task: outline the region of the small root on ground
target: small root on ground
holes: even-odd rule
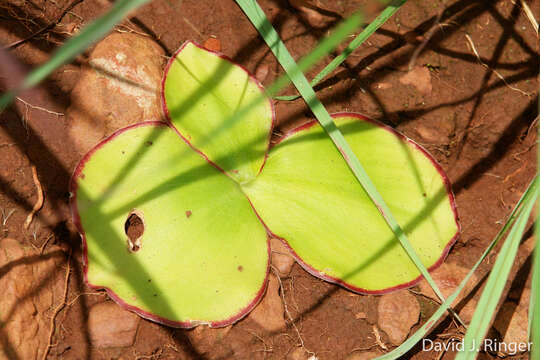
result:
[[[50,350],[54,346],[52,342],[55,331],[56,326],[55,325],[56,318],[59,312],[66,306],[67,302],[67,298],[69,287],[69,281],[71,270],[71,259],[72,253],[71,248],[67,260],[67,265],[65,278],[64,285],[64,292],[62,301],[55,309],[50,320],[50,329],[47,346],[45,350],[43,355],[42,360],[46,360]]]
[[[33,164],[31,168],[32,170],[33,180],[37,190],[37,199],[32,210],[28,215],[25,221],[24,225],[24,229],[28,229],[33,219],[35,214],[42,208],[44,201],[43,192],[41,184],[38,177],[36,168]]]

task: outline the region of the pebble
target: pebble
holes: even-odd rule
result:
[[[89,150],[100,140],[121,128],[138,122],[163,119],[160,90],[165,59],[163,50],[151,39],[134,34],[124,33],[113,33],[97,44],[89,57],[89,62],[81,71],[80,79],[71,93],[71,104],[66,113],[69,124],[69,131],[81,156]]]
[[[92,306],[89,312],[88,319],[88,329],[91,343],[93,347],[102,348],[108,348],[127,347],[134,344],[135,338],[140,317],[134,313],[125,310],[115,303],[110,301],[106,301]]]
[[[284,306],[279,291],[279,284],[278,280],[274,274],[269,274],[269,281],[266,292],[262,300],[253,311],[249,314],[248,318],[250,318],[266,331],[271,332],[276,332],[285,329],[286,325],[284,315]]]
[[[211,328],[207,326],[198,326],[191,330],[185,331],[188,337],[190,342],[199,353],[203,354],[211,351],[214,346],[220,341],[227,336],[232,327],[232,325],[220,328]]]
[[[346,357],[345,360],[371,360],[376,358],[382,355],[383,354],[378,352],[372,351],[368,351],[370,352],[354,352]]]
[[[395,345],[400,345],[407,337],[411,329],[418,321],[420,313],[420,306],[415,296],[406,290],[401,290],[380,297],[378,307],[378,327],[387,334],[391,343]]]
[[[432,90],[431,75],[430,71],[427,67],[421,66],[416,66],[404,75],[400,77],[400,82],[405,85],[413,85],[421,93],[425,95],[429,95]]]
[[[290,273],[295,262],[294,258],[290,252],[289,248],[280,240],[276,238],[272,238],[270,241],[272,256],[271,261],[273,266],[279,271],[280,277],[287,277]]]
[[[457,264],[445,262],[438,268],[430,273],[433,279],[439,288],[445,298],[451,295],[470,270]],[[475,299],[470,299],[460,311],[459,314],[463,321],[467,324],[471,320],[477,303]],[[455,307],[458,304],[473,290],[478,282],[477,276],[474,273],[471,278],[452,305]],[[438,298],[424,278],[419,284],[420,292],[431,299],[438,300]]]
[[[502,336],[502,342],[507,346],[499,346],[499,355],[503,356],[512,355],[525,352],[528,349],[524,346],[528,343],[528,309],[530,298],[530,290],[525,288],[518,305],[510,301],[506,301],[502,306],[494,322],[494,327]],[[524,344],[520,349],[519,344]]]
[[[64,258],[64,254],[58,246],[48,246],[44,253],[39,261],[31,261],[37,257],[36,251],[32,248],[24,246],[15,239],[5,238],[0,240],[0,288],[2,293],[0,297],[0,345],[0,359],[30,359],[41,358],[47,345],[50,328],[50,319],[51,309],[57,306],[63,299],[63,273],[57,270],[62,267],[61,263]]]

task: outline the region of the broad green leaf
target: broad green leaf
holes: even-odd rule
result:
[[[321,278],[340,283],[353,290],[366,293],[377,293],[409,285],[420,277],[420,272],[400,244],[365,191],[358,185],[354,176],[331,141],[320,126],[314,125],[293,133],[273,148],[261,173],[255,181],[242,186],[261,218],[273,233],[287,242],[307,269]],[[430,268],[441,262],[456,238],[458,231],[453,199],[441,169],[427,153],[417,145],[387,128],[354,114],[340,114],[335,118],[338,126],[400,223],[425,266]]]
[[[273,118],[273,109],[269,99],[258,103],[247,111],[241,111],[245,107],[258,100],[264,91],[259,83],[242,68],[221,55],[202,48],[192,42],[186,42],[171,59],[165,73],[163,95],[168,117],[174,126],[187,141],[240,183],[252,180],[259,172],[264,160],[269,141]],[[234,121],[224,121],[224,119],[234,119]]]
[[[423,264],[419,256],[412,246],[406,235],[370,177],[348,143],[331,118],[329,114],[317,97],[313,89],[291,55],[261,8],[256,1],[246,0],[235,0],[246,14],[272,51],[301,95],[312,111],[318,121],[337,148],[342,154],[345,161],[358,181],[371,199],[407,254],[416,266],[440,299],[445,301],[442,293]],[[462,323],[461,319],[452,311],[457,320]]]
[[[76,222],[83,237],[87,253],[87,281],[95,287],[106,288],[117,302],[147,318],[173,326],[190,327],[204,322],[216,327],[232,323],[253,308],[262,294],[268,267],[268,248],[266,231],[236,183],[218,170],[185,143],[172,128],[162,123],[142,123],[120,131],[100,144],[83,159],[75,172],[72,182],[72,206]],[[138,251],[131,251],[125,229],[125,222],[133,212],[145,223]]]

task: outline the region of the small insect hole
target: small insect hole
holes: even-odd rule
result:
[[[128,238],[128,246],[131,251],[135,252],[139,250],[141,246],[140,238],[141,238],[144,232],[144,224],[142,219],[135,213],[131,213],[128,217],[126,221],[124,226],[126,234]]]

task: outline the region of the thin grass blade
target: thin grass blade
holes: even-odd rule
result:
[[[366,28],[351,41],[344,51],[330,62],[325,68],[318,73],[310,83],[312,87],[316,86],[320,81],[337,68],[340,64],[344,62],[349,55],[361,45],[380,27],[391,17],[392,17],[407,0],[393,0]],[[278,100],[290,101],[295,100],[301,97],[301,95],[289,95],[285,96],[278,96],[274,98]]]
[[[540,301],[537,300],[540,299],[540,246],[538,246],[538,241],[540,234],[540,215],[538,212],[540,201],[538,201],[536,208],[535,235],[536,243],[534,252],[533,263],[532,287],[529,308],[529,338],[533,344],[531,356],[531,359],[536,359],[540,358]],[[537,167],[540,163],[540,147],[537,151]],[[540,114],[540,102],[538,102],[538,111]],[[537,135],[540,135],[540,128],[538,128]]]
[[[538,196],[537,186],[535,181],[533,194],[531,200],[527,202],[523,205],[523,210],[516,221],[500,251],[496,261],[492,269],[472,319],[468,330],[463,341],[464,350],[456,355],[456,360],[475,359],[491,323],[495,311],[500,300],[511,269],[515,259],[519,245],[532,209]]]
[[[444,297],[420,259],[387,205],[381,196],[342,134],[333,121],[326,109],[318,99],[313,89],[281,40],[279,36],[257,3],[252,0],[235,0],[246,14],[272,51],[322,126],[342,155],[355,176],[371,199],[380,211],[383,217],[411,259],[419,269],[420,273],[424,276],[439,298],[444,302]]]
[[[540,358],[540,321],[537,320],[540,319],[540,301],[536,301],[540,298],[540,246],[536,245],[535,248],[533,274],[533,284],[531,294],[529,313],[529,320],[530,338],[533,345],[532,350],[531,359],[536,359]],[[539,239],[540,231],[539,218],[537,214],[535,229],[535,235],[536,239]],[[539,205],[537,204],[537,210]]]
[[[10,104],[18,93],[34,86],[41,82],[55,70],[59,67],[75,58],[92,44],[103,37],[125,16],[131,11],[149,1],[150,0],[120,0],[115,2],[111,10],[104,15],[83,28],[77,36],[71,38],[62,45],[51,57],[46,63],[31,71],[21,84],[16,88],[3,94],[0,98],[0,113]]]
[[[429,333],[437,322],[446,312],[461,292],[481,263],[491,252],[512,226],[516,220],[522,213],[524,203],[533,202],[533,195],[538,192],[535,177],[522,196],[512,211],[507,221],[489,245],[481,256],[455,290],[439,307],[433,315],[427,320],[425,324],[412,335],[402,344],[392,351],[375,359],[376,360],[392,360],[401,358]]]
[[[529,302],[528,317],[527,339],[530,341],[532,338],[534,325],[533,320],[535,317],[535,307],[536,301],[538,294],[538,278],[540,270],[540,264],[538,256],[538,246],[536,246],[533,255],[533,265],[531,286],[531,290]],[[540,229],[538,229],[538,218],[535,224],[535,238],[538,239]]]

